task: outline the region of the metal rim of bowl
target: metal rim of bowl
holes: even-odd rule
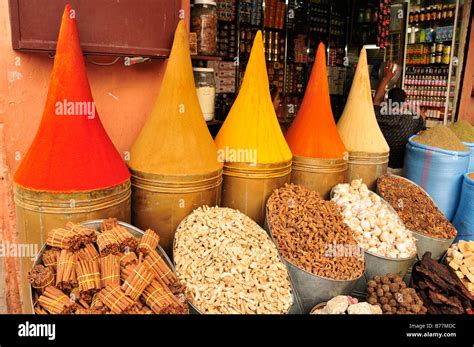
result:
[[[401,262],[407,261],[413,259],[417,257],[417,252],[415,252],[415,254],[410,257],[402,258],[392,258],[380,255],[370,252],[359,245],[364,251],[364,253],[368,254],[372,256],[386,260]],[[368,190],[369,194],[374,194],[378,196],[381,200],[383,204],[385,204],[390,211],[395,214],[398,220],[404,228],[412,233],[413,233],[413,231],[407,228],[401,219],[398,214],[388,202],[375,192]],[[335,185],[331,190],[330,194],[331,202],[332,200],[335,188],[339,185]],[[344,184],[349,184],[350,186],[350,183],[346,183]]]
[[[291,294],[293,302],[288,310],[285,314],[289,314],[289,313],[294,305],[297,305],[300,310],[303,308],[298,297],[296,296],[293,282],[283,258],[280,254],[276,245],[273,241],[273,238],[270,238],[270,241],[272,241],[276,249],[278,257],[287,270],[287,274],[291,289]],[[193,211],[184,218],[179,224],[177,228],[173,237],[173,254],[176,247],[176,234],[181,225],[195,212]],[[206,313],[197,308],[191,301],[188,301],[188,305],[199,314],[203,315],[205,314],[209,314],[211,313]],[[173,268],[177,276],[177,272],[175,268],[175,262],[173,257]],[[257,224],[265,233],[267,235],[269,234],[262,228]],[[218,208],[227,208],[229,207],[224,207],[218,206]],[[248,216],[244,214],[248,219]],[[234,210],[237,211],[239,210]]]
[[[134,233],[135,238],[138,235],[142,237],[144,235],[144,231],[130,224],[121,221],[117,221],[119,225],[125,227],[128,231],[132,230],[135,234]],[[166,253],[160,245],[158,245],[157,248],[158,253],[162,256],[167,264],[176,275],[176,270],[173,264]],[[33,263],[33,267],[39,264],[42,256],[46,250],[52,248],[45,242],[38,253]],[[91,220],[80,223],[82,226],[89,227],[96,230],[99,234],[101,232],[90,226],[99,223],[103,223],[104,219],[97,219],[95,220]],[[34,309],[35,302],[33,300],[34,289],[30,284],[30,297],[31,305]],[[186,302],[190,305],[189,301]]]
[[[409,230],[413,233],[417,235],[421,236],[433,241],[443,242],[452,241],[456,238],[457,234],[457,230],[453,227],[456,231],[456,235],[452,238],[446,238],[448,239],[440,238],[436,238],[428,235],[420,231],[417,231],[406,228]],[[388,176],[395,176],[416,187],[421,190],[421,192],[425,194],[439,210],[439,208],[436,203],[426,191],[420,186],[414,182],[404,177],[396,175],[388,174],[387,175]],[[378,183],[379,185],[379,179],[380,179],[386,175],[379,177],[377,180],[377,195],[378,195],[392,207],[393,211],[398,214],[393,208],[379,193],[380,193]],[[450,223],[451,223],[445,216],[444,218]],[[442,213],[441,211],[438,212]]]

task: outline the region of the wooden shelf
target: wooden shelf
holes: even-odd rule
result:
[[[193,55],[191,56],[192,60],[196,60],[211,61],[222,61],[222,57],[214,56],[209,56],[197,55]]]

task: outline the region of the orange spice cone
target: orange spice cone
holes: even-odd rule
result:
[[[222,178],[222,165],[217,158],[217,149],[204,120],[195,87],[188,41],[188,34],[184,22],[180,21],[177,27],[170,56],[157,100],[148,119],[131,150],[129,166],[132,173],[133,206],[132,211],[134,224],[143,229],[151,228],[160,235],[161,243],[167,252],[171,254],[174,233],[180,221],[195,209],[203,205],[218,205],[220,201],[220,193]]]
[[[302,104],[295,119],[287,132],[285,137],[292,152],[296,156],[311,158],[340,159],[344,157],[346,149],[337,129],[334,119],[330,102],[325,55],[325,46],[320,42],[317,52],[316,58]]]
[[[366,52],[364,47],[360,54],[359,60],[349,95],[342,115],[337,126],[342,139],[349,153],[349,158],[348,181],[361,177],[370,189],[375,189],[376,179],[387,172],[388,162],[389,147],[378,125],[375,114],[372,99]]]
[[[345,177],[347,169],[347,163],[344,159],[346,155],[346,149],[338,132],[331,108],[327,75],[325,48],[324,44],[320,43],[317,52],[315,62],[302,104],[295,119],[286,134],[286,140],[294,155],[293,159],[292,182],[301,185],[318,192],[325,198],[329,198],[330,189],[337,184],[345,182]]]
[[[256,35],[242,85],[232,108],[216,138],[216,142],[220,155],[224,162],[224,176],[222,200],[222,206],[238,209],[263,226],[266,202],[273,189],[277,188],[289,181],[291,169],[291,161],[292,155],[281,131],[271,99],[263,45],[262,34],[259,30]]]
[[[130,175],[126,166],[107,134],[97,113],[88,81],[81,49],[76,21],[72,15],[71,8],[68,4],[64,10],[50,84],[42,119],[36,135],[28,151],[14,176],[14,188],[17,228],[21,244],[41,246],[46,241],[46,235],[51,229],[64,226],[67,221],[80,222],[87,220],[115,217],[126,222],[130,222]],[[31,258],[24,256],[21,262],[21,275],[24,313],[32,311],[29,285],[27,279],[27,274],[32,265]]]

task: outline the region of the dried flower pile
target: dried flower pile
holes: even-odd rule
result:
[[[449,222],[430,197],[421,189],[415,184],[403,178],[393,175],[386,175],[379,178],[377,182],[377,186],[380,196],[392,206],[404,223],[406,227],[412,231],[419,232],[435,238],[446,239],[451,239],[455,237],[457,232],[453,225]]]

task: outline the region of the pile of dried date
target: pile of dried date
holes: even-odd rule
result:
[[[455,314],[474,313],[473,309],[474,297],[447,267],[430,258],[432,253],[428,252],[423,255],[422,260],[417,262],[413,268],[411,281],[413,286],[423,301],[430,314]]]
[[[283,257],[295,265],[318,276],[340,280],[348,280],[360,277],[364,270],[364,263],[363,252],[358,245],[349,227],[345,225],[336,205],[332,202],[323,200],[316,192],[309,190],[302,186],[293,184],[287,184],[283,187],[275,190],[267,202],[267,216],[269,225],[279,250]]]
[[[377,186],[380,196],[392,206],[404,223],[406,227],[412,231],[419,232],[435,238],[446,239],[451,239],[455,237],[457,232],[453,225],[448,221],[429,196],[421,189],[416,185],[405,179],[394,175],[384,175],[378,179]]]

